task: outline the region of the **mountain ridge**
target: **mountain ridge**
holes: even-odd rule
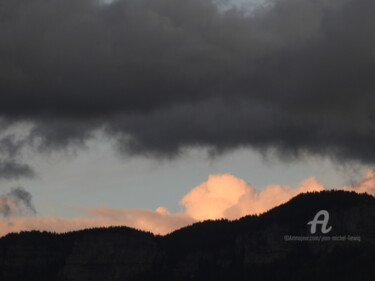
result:
[[[375,272],[371,263],[375,257],[375,198],[370,195],[344,191],[324,191],[300,194],[289,201],[259,215],[249,215],[234,221],[220,220],[199,222],[162,236],[126,227],[95,228],[61,234],[34,231],[17,234],[8,234],[0,239],[0,280],[55,280],[59,281],[72,280],[165,280],[299,280],[303,278],[307,280],[332,280],[338,277],[342,280],[375,280]],[[327,210],[330,216],[328,222],[332,229],[328,234],[311,235],[309,224],[319,210]],[[285,241],[287,235],[295,237],[359,237],[361,241],[328,241],[324,242],[300,241]]]

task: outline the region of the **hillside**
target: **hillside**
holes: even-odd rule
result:
[[[181,281],[188,280],[258,280],[375,280],[375,198],[369,195],[340,191],[327,191],[319,193],[301,194],[287,202],[259,216],[248,216],[235,221],[205,221],[176,231],[166,236],[159,236],[125,227],[119,227],[84,230],[65,234],[55,234],[43,232],[24,232],[20,234],[10,234],[0,239],[0,280],[10,281],[15,280],[61,281],[70,280],[84,281],[145,280]],[[322,225],[316,224],[317,233],[311,234],[312,226],[308,224],[320,210],[326,210],[329,215],[326,227],[331,229],[328,233],[322,233]],[[304,239],[320,240],[318,241],[298,241]]]

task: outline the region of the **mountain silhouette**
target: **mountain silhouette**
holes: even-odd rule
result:
[[[126,227],[97,228],[61,234],[34,231],[8,235],[0,239],[0,280],[9,281],[37,280],[42,281],[114,281],[120,280],[141,281],[146,280],[175,281],[196,280],[215,281],[228,280],[232,281],[243,280],[357,280],[375,280],[375,198],[369,195],[343,191],[326,191],[318,193],[307,193],[298,195],[286,203],[274,208],[263,214],[247,216],[235,221],[221,220],[200,222],[176,231],[166,236],[160,236]],[[311,233],[311,224],[307,223],[312,221],[320,210],[328,211],[327,224],[328,233],[321,233],[323,217],[316,217],[316,233]]]

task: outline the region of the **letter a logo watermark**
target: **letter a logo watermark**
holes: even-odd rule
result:
[[[331,225],[328,229],[327,226],[329,219],[329,214],[327,210],[320,210],[315,216],[313,220],[307,223],[312,226],[310,231],[312,235],[316,233],[316,225],[318,224],[322,225],[321,227],[321,231],[324,235],[325,234],[331,231],[332,227]],[[322,220],[318,219],[322,216],[323,216],[323,218]]]

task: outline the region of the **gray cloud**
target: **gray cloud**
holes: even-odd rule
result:
[[[8,160],[4,161],[0,161],[0,181],[1,179],[10,180],[17,179],[26,177],[27,178],[31,178],[35,176],[35,173],[33,169],[28,165],[23,163],[19,163],[12,160]]]
[[[18,154],[19,156],[20,152],[24,145],[24,140],[17,140],[15,136],[10,134],[8,134],[1,138],[0,139],[0,154],[4,155],[10,158],[15,158]]]
[[[30,193],[21,187],[14,188],[4,195],[0,195],[0,215],[3,215],[5,217],[15,216],[29,214],[35,214],[36,211],[32,203],[32,198]]]
[[[373,0],[280,0],[253,11],[252,16],[246,16],[239,10],[220,11],[210,0],[119,0],[107,6],[92,0],[0,0],[0,33],[2,40],[0,47],[0,115],[9,120],[25,120],[34,124],[28,140],[36,143],[44,150],[61,148],[74,144],[81,145],[99,129],[116,138],[120,148],[128,153],[142,153],[159,156],[174,156],[184,147],[205,146],[216,152],[248,145],[259,149],[276,148],[282,154],[298,155],[302,152],[374,164],[375,154],[375,94],[375,58],[374,54],[375,4]]]
[[[28,137],[24,138],[18,138],[13,134],[6,134],[0,137],[0,180],[13,180],[23,178],[31,178],[35,176],[35,173],[32,167],[25,163],[22,163],[21,157],[22,153],[22,149],[28,144]]]

